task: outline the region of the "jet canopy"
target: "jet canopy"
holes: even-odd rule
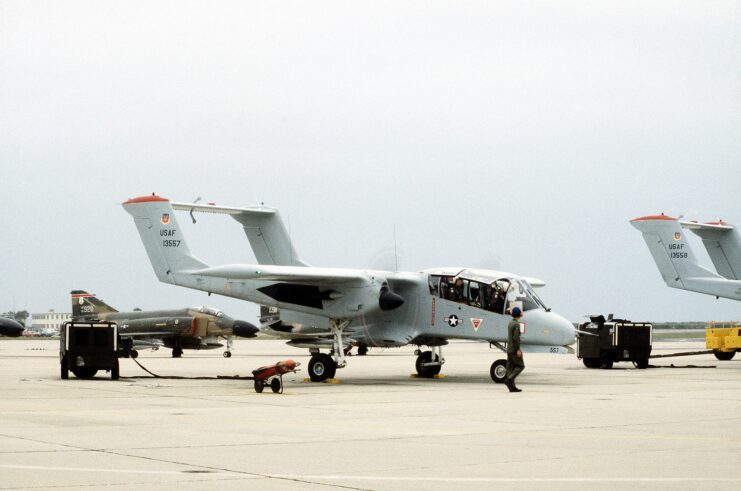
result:
[[[443,299],[465,304],[500,314],[510,314],[513,308],[518,307],[524,311],[536,309],[548,309],[526,280],[515,275],[495,271],[463,269],[458,271],[452,270],[446,270],[430,271],[429,276],[429,288],[431,294]]]
[[[202,306],[197,308],[193,309],[201,313],[217,317],[221,317],[225,315],[224,314],[223,311],[214,308]]]

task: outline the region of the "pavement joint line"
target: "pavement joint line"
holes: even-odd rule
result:
[[[480,478],[472,477],[441,477],[419,476],[369,476],[347,475],[282,475],[279,477],[299,477],[305,479],[330,480],[345,480],[349,481],[358,480],[374,481],[423,482],[477,483],[612,483],[616,482],[633,483],[670,483],[703,482],[732,483],[741,482],[741,477],[735,478],[703,477],[615,477],[593,478],[566,477],[562,478],[554,477],[545,477],[541,478],[533,477],[514,478],[498,477],[484,477]]]

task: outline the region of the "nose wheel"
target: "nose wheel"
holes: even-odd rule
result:
[[[229,351],[225,351],[223,354],[223,357],[226,358],[230,358],[232,355],[233,354]]]
[[[432,378],[440,373],[442,365],[444,362],[444,358],[442,358],[442,352],[441,347],[432,347],[432,351],[426,351],[422,352],[416,351],[418,355],[415,364],[415,366],[418,376],[424,378]]]
[[[495,383],[504,383],[506,376],[506,360],[500,359],[494,362],[491,366],[490,371],[490,375],[492,379]]]

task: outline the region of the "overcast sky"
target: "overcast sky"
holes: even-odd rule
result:
[[[639,232],[627,223],[634,217],[662,212],[702,220],[722,219],[741,225],[741,4],[737,2],[696,2],[352,1],[0,1],[0,310],[70,311],[69,290],[83,288],[122,310],[208,304],[254,322],[257,309],[248,303],[158,283],[130,216],[119,206],[125,199],[153,192],[176,201],[202,200],[237,206],[264,202],[281,209],[302,260],[316,266],[394,267],[394,228],[400,270],[453,265],[501,269],[546,280],[541,296],[553,310],[576,322],[585,313],[614,313],[637,320],[717,320],[741,318],[741,303],[666,288]],[[238,223],[226,217],[203,217],[194,227],[181,217],[193,253],[212,264],[255,261]],[[699,241],[692,242],[703,263],[711,264]]]

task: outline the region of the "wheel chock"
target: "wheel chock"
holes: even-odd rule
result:
[[[437,374],[432,376],[432,378],[437,379],[442,379],[446,378],[446,375],[442,374]],[[427,378],[429,377],[420,377],[419,374],[413,373],[415,374],[410,374],[410,378],[418,378],[422,379]]]
[[[340,380],[335,378],[331,379],[327,379],[320,383],[335,384],[339,384],[340,382]],[[309,377],[303,379],[304,383],[313,383]]]

